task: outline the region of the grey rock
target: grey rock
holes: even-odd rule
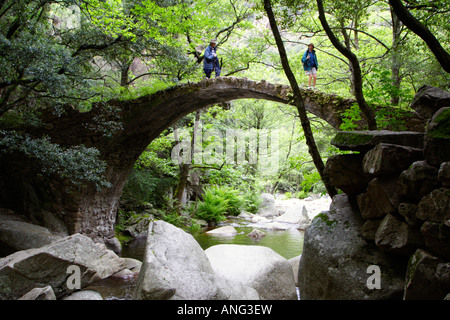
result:
[[[427,118],[431,118],[439,109],[446,106],[450,106],[450,93],[439,88],[427,85],[423,85],[417,92],[410,106],[414,110],[421,115]]]
[[[441,164],[441,165],[438,172],[438,180],[441,181],[442,185],[445,187],[450,187],[450,162],[445,162]]]
[[[35,288],[30,291],[18,299],[19,300],[56,300],[56,297],[54,292],[51,286],[45,286],[47,287],[39,288]]]
[[[261,195],[261,199],[262,201],[257,213],[259,215],[264,217],[268,217],[277,216],[278,214],[277,207],[276,209],[275,199],[273,195],[268,193],[262,193]]]
[[[365,153],[377,146],[380,143],[384,143],[422,149],[424,141],[424,134],[419,132],[407,131],[396,132],[396,131],[381,130],[379,131],[342,131],[337,133],[330,143],[338,148],[342,150],[348,150],[357,151]]]
[[[399,183],[397,178],[378,177],[369,182],[366,192],[358,196],[357,199],[361,214],[364,219],[368,219],[381,218],[388,214],[396,212],[400,201],[400,196],[398,193]]]
[[[210,235],[219,236],[223,236],[227,237],[234,236],[238,234],[237,230],[232,226],[225,226],[217,228],[216,228],[206,232],[206,234]]]
[[[450,148],[448,147],[450,144],[450,107],[444,108],[437,111],[427,125],[424,143],[424,152],[425,158],[429,164],[439,167],[441,163],[450,161]]]
[[[310,224],[310,220],[308,216],[308,213],[305,205],[297,205],[295,206],[289,207],[283,214],[278,217],[275,218],[274,221],[279,222],[295,224],[299,226],[305,226]]]
[[[442,300],[450,290],[450,283],[448,280],[449,275],[448,268],[445,267],[444,261],[419,248],[412,256],[409,262],[406,277],[407,280],[405,285],[404,298],[406,300]]]
[[[192,235],[164,221],[153,221],[149,225],[145,254],[134,295],[134,299],[141,300],[226,300],[231,298],[236,299],[258,299],[255,291],[233,283],[219,277],[215,273],[205,253]]]
[[[17,251],[34,248],[38,248],[51,243],[62,238],[62,236],[52,234],[47,228],[15,219],[12,219],[11,216],[5,215],[0,215],[0,254],[4,256],[11,254]]]
[[[295,282],[292,267],[288,260],[284,258],[270,248],[261,246],[222,244],[209,247],[205,252],[208,257],[215,272],[226,279],[243,284],[256,290],[261,300],[296,300],[297,296],[295,286]]]
[[[301,299],[309,300],[322,299],[354,300],[367,299],[401,299],[403,294],[405,268],[406,264],[406,257],[393,257],[377,249],[373,241],[365,240],[359,231],[364,222],[359,213],[356,206],[352,204],[347,195],[343,194],[335,196],[329,212],[323,212],[314,218],[311,225],[305,232],[304,246],[299,267],[299,287]],[[369,275],[366,270],[372,265],[377,265],[381,270],[381,289],[377,290],[370,289],[366,286]]]
[[[301,255],[294,257],[288,260],[290,263],[293,269],[295,285],[298,286],[298,275],[299,265],[301,257]]]
[[[69,276],[68,271],[68,266],[78,266],[80,269],[80,284],[81,288],[85,287],[97,280],[103,279],[123,269],[124,267],[124,261],[113,252],[106,249],[105,245],[93,242],[93,240],[85,236],[79,234],[75,234],[61,239],[40,248],[19,251],[0,260],[0,299],[17,299],[32,289],[38,287],[43,287],[50,285],[53,289],[57,298],[70,292],[66,282]]]
[[[422,222],[418,219],[417,220],[416,214],[418,206],[413,203],[409,203],[404,202],[400,203],[397,209],[398,209],[398,213],[404,218],[406,223],[411,226],[417,226],[417,225]]]
[[[363,161],[363,171],[375,176],[388,175],[395,175],[407,169],[411,163],[424,159],[423,153],[422,149],[389,144],[383,143],[379,143],[376,147],[365,154]]]
[[[125,257],[124,259],[123,257],[125,264],[125,268],[133,272],[137,272],[138,273],[142,265],[142,262],[136,259]]]
[[[440,187],[440,183],[438,179],[438,169],[430,165],[425,161],[417,161],[412,164],[409,168],[401,173],[399,177],[399,186],[398,191],[402,198],[406,200],[411,200],[412,202],[416,202],[420,201],[420,199],[428,194],[433,190]]]
[[[133,237],[135,238],[144,237],[147,235],[148,227],[149,223],[153,220],[153,216],[148,216],[150,217],[139,217],[135,219],[131,219],[126,223],[130,225],[124,229],[124,233],[128,234]]]
[[[429,221],[425,221],[421,228],[421,232],[424,238],[425,243],[428,251],[433,254],[443,259],[450,260],[450,227],[443,224],[438,223]]]
[[[266,236],[266,232],[265,234],[263,231],[256,229],[254,229],[249,233],[246,235],[255,240],[259,240]]]
[[[432,191],[420,200],[416,214],[417,217],[423,220],[427,220],[436,222],[440,223],[444,223],[450,219],[450,189],[446,188],[440,188]]]
[[[103,298],[100,293],[94,290],[81,290],[83,291],[78,291],[71,294],[61,299],[64,300],[103,300]]]
[[[361,236],[365,239],[373,241],[375,241],[375,239],[376,233],[381,222],[381,219],[369,219],[371,220],[366,220],[363,224],[360,229]]]
[[[384,250],[397,254],[410,255],[419,247],[423,246],[423,239],[419,230],[410,226],[389,213],[381,222],[375,236],[375,241],[376,245]]]
[[[364,174],[362,167],[362,163],[363,155],[359,154],[346,154],[342,155],[338,155],[330,157],[328,159],[325,166],[324,173],[331,185],[341,190],[348,195],[356,195],[364,192],[370,179],[368,175]]]

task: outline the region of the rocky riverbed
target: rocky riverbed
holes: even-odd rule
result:
[[[147,288],[155,287],[159,293],[165,292],[167,298],[204,299],[296,299],[296,268],[299,258],[287,259],[270,248],[259,243],[257,239],[250,245],[221,244],[202,248],[192,235],[161,221],[151,223],[151,236],[143,243],[142,270],[140,261],[126,257],[120,257],[103,246],[82,235],[59,236],[39,244],[40,248],[27,248],[0,259],[0,279],[4,279],[1,290],[3,299],[140,299],[150,299],[155,298]],[[248,229],[257,230],[262,233],[271,232],[288,233],[305,227],[316,214],[328,208],[330,200],[326,196],[307,199],[277,199],[267,194],[263,196],[264,202],[260,212],[255,215],[243,212],[240,217],[229,221],[229,226],[239,223],[247,225]],[[241,275],[228,268],[236,264],[228,265],[219,261],[225,255],[234,257],[233,260],[249,267]],[[165,278],[173,279],[170,288],[159,288],[160,282],[154,282],[159,276],[152,275],[148,276],[149,272],[158,272],[158,265],[166,273]],[[186,259],[193,260],[188,278],[189,284],[184,283],[187,274],[178,272],[177,261],[183,261],[184,272]],[[82,275],[77,284],[75,271],[68,273],[68,268],[73,265],[79,266]],[[270,280],[274,290],[267,291],[264,283]],[[171,249],[174,255],[169,260],[166,255]],[[153,256],[160,249],[165,253],[161,256]],[[7,217],[3,216],[3,224],[9,226]],[[37,260],[43,268],[33,268]],[[8,288],[11,278],[16,285]],[[27,281],[21,281],[25,274]],[[196,291],[199,287],[208,289]],[[188,243],[191,249],[185,250]],[[197,279],[202,283],[193,283]],[[32,226],[27,224],[28,231]],[[38,228],[34,232],[43,231]],[[21,226],[27,223],[22,221]]]

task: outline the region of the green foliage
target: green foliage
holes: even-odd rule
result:
[[[174,178],[161,175],[149,169],[143,170],[134,170],[130,173],[123,191],[123,197],[133,201],[138,204],[140,203],[147,202],[151,203],[159,207],[163,206],[166,202],[167,193],[174,185],[176,181]]]
[[[119,87],[115,89],[115,90],[120,98],[120,100],[132,100],[137,98],[143,96],[149,95],[154,93],[168,88],[174,85],[174,82],[165,81],[158,79],[155,80],[145,81],[136,85],[132,89],[128,87]]]
[[[237,190],[234,190],[228,187],[221,187],[213,186],[204,191],[203,201],[198,203],[195,215],[197,218],[202,219],[210,223],[216,223],[225,219],[225,215],[232,215],[237,216],[241,211],[244,205],[245,201],[239,194]]]
[[[247,212],[253,213],[257,213],[262,203],[262,200],[259,193],[253,191],[249,191],[243,195],[244,204],[243,205],[242,209],[246,211]]]
[[[324,192],[325,188],[318,172],[316,171],[312,171],[303,175],[303,180],[300,185],[302,189],[301,191],[306,192],[310,192],[314,190],[317,193],[325,193],[326,191]]]
[[[182,215],[179,214],[176,210],[172,209],[168,210],[167,209],[163,211],[161,209],[160,214],[160,218],[165,221],[190,233],[194,233],[200,230],[200,226],[195,222],[195,220],[189,218],[189,217]]]
[[[198,203],[197,209],[195,213],[195,217],[206,221],[211,224],[215,224],[225,219],[225,215],[227,211],[228,207],[228,203],[222,198],[216,196],[213,192],[209,191],[205,191],[202,202]]]
[[[357,122],[362,120],[361,112],[358,105],[356,104],[355,104],[350,108],[341,113],[342,117],[342,123],[340,127],[341,130],[346,131],[351,131],[355,130],[359,127],[358,126]]]
[[[52,143],[48,137],[34,139],[30,135],[0,130],[0,153],[6,153],[19,152],[26,156],[36,160],[41,164],[42,172],[48,175],[57,174],[63,179],[67,179],[77,186],[81,186],[88,182],[94,183],[98,189],[112,186],[109,182],[105,180],[104,175],[106,167],[106,163],[99,160],[99,151],[94,148],[87,148],[83,145],[70,148],[64,148],[56,144]]]
[[[302,190],[296,193],[296,197],[299,199],[304,199],[308,197],[309,196],[309,192],[307,191]]]
[[[141,154],[128,178],[123,191],[123,197],[132,200],[136,203],[148,202],[153,204],[158,207],[163,207],[167,205],[167,197],[171,190],[176,184],[178,176],[178,169],[171,160],[170,153],[173,143],[172,139],[167,136],[167,132],[164,132],[148,146],[146,150]]]

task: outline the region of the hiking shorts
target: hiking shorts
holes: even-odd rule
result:
[[[306,72],[306,76],[307,75],[317,74],[317,69],[316,67],[312,67],[311,70],[307,70]]]

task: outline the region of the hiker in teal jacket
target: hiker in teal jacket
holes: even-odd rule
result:
[[[314,43],[313,45],[312,43],[308,45],[308,49],[304,54],[302,58],[303,67],[305,71],[307,76],[309,76],[308,85],[309,88],[311,88],[311,82],[313,82],[312,90],[313,89],[315,89],[317,77],[318,63],[317,56],[314,49]]]

